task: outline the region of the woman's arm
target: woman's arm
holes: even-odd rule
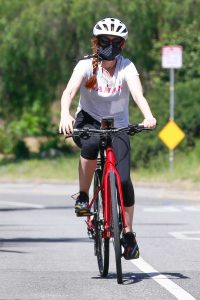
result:
[[[78,73],[79,72],[74,71],[67,85],[67,86],[62,95],[61,102],[61,117],[60,121],[59,130],[60,134],[62,131],[64,134],[65,135],[69,134],[73,132],[73,124],[75,120],[74,119],[71,115],[70,112],[70,108],[72,101],[74,98],[79,89],[83,79],[83,76]]]
[[[140,79],[138,75],[136,75],[127,81],[127,82],[130,92],[135,102],[138,106],[142,113],[144,117],[144,119],[143,123],[145,127],[150,128],[154,128],[156,125],[156,120],[153,116],[150,108],[146,99],[143,95],[142,85],[141,84]]]

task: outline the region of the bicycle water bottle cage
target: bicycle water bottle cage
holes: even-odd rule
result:
[[[114,128],[114,117],[112,116],[105,116],[107,117],[103,117],[101,121],[101,129],[110,129]]]

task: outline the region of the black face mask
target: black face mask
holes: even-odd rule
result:
[[[100,45],[98,54],[99,56],[102,60],[104,60],[111,61],[115,59],[117,55],[118,56],[122,52],[122,48],[118,46],[115,46],[111,44],[109,46],[105,47],[101,47]]]

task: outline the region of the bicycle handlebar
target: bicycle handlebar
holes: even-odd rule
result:
[[[79,137],[83,139],[86,139],[90,137],[95,135],[104,136],[114,136],[118,134],[118,133],[125,132],[129,135],[133,135],[132,136],[139,132],[144,131],[153,130],[150,128],[144,127],[144,125],[142,124],[138,124],[136,125],[129,125],[128,127],[124,127],[113,129],[99,129],[87,128],[87,127],[79,129],[74,129],[73,133],[69,135],[65,136],[65,138],[75,137]]]

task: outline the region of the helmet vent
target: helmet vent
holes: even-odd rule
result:
[[[96,29],[101,30],[101,27],[98,25],[96,25]]]
[[[108,26],[105,24],[103,24],[104,28],[108,31]]]
[[[126,33],[127,31],[126,27],[122,32],[122,33]]]
[[[122,27],[123,26],[118,26],[117,30],[115,31],[119,32]]]
[[[114,24],[111,24],[111,31],[114,31]]]

